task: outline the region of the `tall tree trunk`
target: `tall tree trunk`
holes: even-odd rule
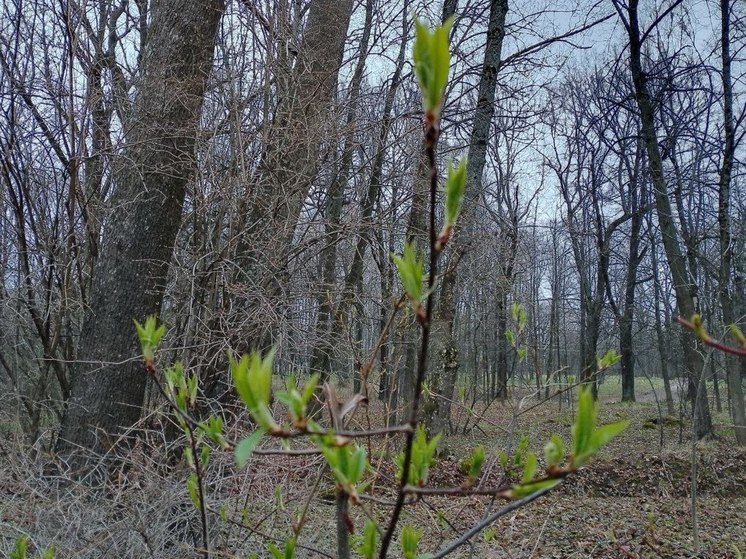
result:
[[[291,246],[302,207],[312,183],[318,172],[320,147],[332,116],[330,107],[335,95],[339,69],[341,65],[353,4],[353,0],[312,0],[309,5],[308,16],[293,75],[283,90],[270,131],[259,168],[257,180],[241,212],[249,217],[247,226],[242,233],[237,251],[241,269],[239,281],[247,285],[245,304],[236,307],[245,317],[246,327],[236,331],[234,344],[240,352],[251,346],[265,350],[275,342],[279,325],[285,315],[286,298],[284,291],[289,281],[288,268]]]
[[[147,378],[138,356],[138,345],[132,321],[159,312],[176,235],[179,228],[186,185],[193,175],[196,132],[207,79],[211,67],[215,36],[223,7],[223,1],[154,0],[148,42],[143,60],[143,72],[127,136],[128,146],[114,167],[113,214],[105,224],[101,251],[95,267],[90,303],[81,334],[77,363],[72,369],[71,395],[63,420],[56,452],[81,474],[89,467],[91,453],[105,453],[117,438],[139,420]]]
[[[345,188],[348,184],[355,147],[356,122],[361,86],[367,58],[370,33],[372,27],[373,1],[367,0],[363,33],[360,43],[360,52],[351,83],[345,133],[340,168],[333,178],[327,193],[326,210],[326,245],[321,254],[322,281],[319,296],[319,311],[310,366],[311,373],[319,373],[325,377],[331,369],[334,344],[340,342],[340,337],[332,335],[332,320],[336,314],[334,301],[337,251],[340,233],[341,217]]]
[[[642,65],[642,42],[639,25],[638,14],[639,0],[630,0],[627,9],[627,19],[624,23],[627,29],[630,47],[630,68],[634,85],[636,102],[640,112],[643,139],[647,152],[650,175],[653,183],[656,208],[664,247],[674,286],[676,299],[679,313],[686,317],[692,316],[696,310],[693,298],[693,287],[689,279],[686,262],[679,246],[679,236],[672,212],[663,167],[663,163],[656,133],[654,108],[648,88],[648,79]],[[703,372],[703,358],[697,350],[694,335],[682,329],[681,340],[684,351],[696,437],[701,438],[713,435],[712,424],[707,396],[706,384],[700,381]]]
[[[733,299],[731,293],[733,262],[733,249],[731,235],[730,212],[730,188],[735,148],[735,135],[733,105],[733,93],[731,71],[730,36],[730,0],[720,0],[721,22],[721,52],[723,99],[723,126],[724,142],[722,159],[719,173],[718,212],[720,263],[718,276],[719,286],[718,293],[721,305],[723,321],[726,326],[734,323],[736,318]],[[746,445],[746,413],[741,375],[738,358],[726,354],[725,362],[731,413],[735,429],[736,440],[739,445]]]
[[[636,286],[638,269],[643,255],[640,251],[640,236],[643,219],[642,211],[638,206],[636,193],[631,191],[632,207],[628,259],[628,265],[625,279],[624,298],[619,324],[620,332],[620,365],[622,385],[622,401],[635,401],[635,376],[633,342],[633,334]],[[634,176],[629,179],[631,185],[637,182],[639,176],[635,170]]]
[[[484,59],[479,81],[477,102],[469,144],[467,167],[467,184],[463,208],[455,234],[450,244],[452,248],[467,247],[471,241],[475,213],[482,196],[482,181],[491,126],[495,113],[495,101],[498,71],[501,62],[506,16],[509,8],[508,0],[491,0]],[[453,328],[456,312],[456,288],[458,281],[458,271],[454,270],[443,277],[437,306],[433,319],[431,338],[431,356],[436,360],[430,367],[431,375],[430,386],[443,397],[435,402],[436,407],[425,420],[433,431],[445,431],[450,423],[451,407],[458,370],[458,347]]]

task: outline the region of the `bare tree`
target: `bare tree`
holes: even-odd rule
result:
[[[129,326],[131,321],[159,311],[175,239],[179,228],[186,186],[193,173],[196,130],[213,54],[215,36],[223,7],[222,0],[198,2],[156,0],[153,4],[141,75],[127,135],[127,148],[116,160],[113,172],[112,215],[104,225],[102,245],[95,269],[89,307],[83,324],[77,362],[72,371],[70,397],[62,424],[57,452],[82,474],[90,465],[88,451],[106,452],[121,434],[139,419],[147,380],[137,355],[136,341]]]
[[[618,0],[614,0],[614,5],[626,30],[629,41],[629,63],[635,90],[635,98],[640,114],[643,140],[647,151],[649,169],[654,189],[654,196],[658,219],[668,264],[673,278],[678,310],[683,316],[692,316],[696,310],[693,288],[686,261],[679,245],[679,233],[673,217],[664,171],[661,150],[656,132],[655,111],[649,88],[649,77],[643,66],[643,43],[663,17],[681,4],[681,0],[676,0],[661,13],[646,31],[641,30],[638,11],[639,0],[631,0],[625,5]],[[689,393],[696,425],[696,435],[701,438],[712,435],[712,424],[706,392],[706,385],[700,379],[704,373],[702,355],[697,350],[693,334],[682,331],[682,343],[684,348],[689,384]]]

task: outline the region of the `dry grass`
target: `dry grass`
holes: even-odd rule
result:
[[[535,558],[694,557],[689,498],[689,454],[688,425],[664,425],[662,448],[659,430],[642,428],[657,412],[653,401],[631,404],[612,403],[614,390],[606,389],[601,421],[629,418],[633,426],[609,446],[590,467],[535,504],[503,518],[454,557]],[[179,558],[200,556],[199,517],[187,494],[183,462],[169,468],[162,433],[150,431],[135,440],[109,484],[94,488],[43,474],[48,456],[30,457],[24,448],[12,417],[0,417],[0,556],[7,556],[16,538],[26,533],[38,550],[54,544],[60,558]],[[254,456],[244,472],[234,467],[231,456],[217,451],[209,464],[207,478],[211,543],[215,557],[245,557],[253,551],[264,557],[267,542],[286,537],[308,502],[309,508],[298,557],[334,556],[333,485],[319,457]],[[736,558],[735,549],[746,552],[746,452],[735,449],[729,439],[700,444],[699,485],[700,557]],[[457,486],[465,479],[459,463],[476,443],[492,450],[513,446],[524,433],[538,452],[551,432],[568,438],[573,412],[552,402],[525,412],[533,401],[524,399],[522,406],[497,404],[478,410],[484,417],[467,432],[447,437],[429,483],[438,486]],[[478,520],[486,512],[500,505],[486,498],[427,498],[407,508],[404,520],[424,527],[423,550],[433,551]],[[379,440],[370,447],[373,466],[378,475],[374,485],[377,497],[390,498],[393,494],[393,469]],[[385,519],[387,506],[365,500],[364,508],[352,507],[353,524],[360,529],[369,513]],[[493,455],[486,465],[480,482],[485,486],[499,485],[505,477]],[[375,402],[367,412],[358,415],[359,427],[380,424],[384,409]]]

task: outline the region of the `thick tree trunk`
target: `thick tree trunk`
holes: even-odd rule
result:
[[[308,16],[291,83],[284,86],[259,167],[257,180],[241,212],[248,215],[247,226],[242,233],[237,252],[241,270],[237,281],[245,285],[245,304],[235,306],[246,326],[237,331],[233,342],[239,352],[253,347],[265,350],[275,342],[278,329],[285,314],[286,297],[284,292],[288,282],[288,260],[299,216],[310,187],[318,172],[320,146],[332,116],[329,109],[335,94],[339,69],[341,65],[353,4],[353,0],[312,0],[309,5]]]
[[[672,276],[679,313],[686,317],[692,316],[696,311],[693,296],[694,287],[689,280],[687,265],[679,245],[679,236],[672,212],[663,167],[663,163],[656,134],[654,106],[649,93],[647,76],[642,65],[642,45],[638,17],[638,0],[630,0],[627,12],[628,18],[626,22],[630,46],[630,68],[634,84],[636,102],[640,112],[643,139],[647,152],[650,175],[653,183],[656,208],[665,252]],[[697,350],[694,335],[682,329],[682,341],[689,385],[689,396],[692,404],[696,435],[699,439],[713,434],[712,425],[705,383],[699,380],[704,373],[702,356]]]
[[[505,31],[505,19],[509,8],[507,0],[491,0],[485,52],[479,84],[477,102],[469,145],[467,167],[467,184],[464,204],[455,235],[451,241],[449,250],[453,251],[463,247],[468,247],[471,240],[476,209],[481,200],[482,190],[482,181],[491,126],[495,113],[495,98],[498,72],[502,56],[502,48]],[[434,402],[436,406],[430,416],[428,427],[435,431],[442,431],[448,428],[450,421],[451,407],[458,368],[458,348],[453,329],[456,312],[456,289],[459,271],[455,270],[443,277],[439,299],[433,319],[431,342],[431,385],[436,387],[442,397]]]
[[[72,370],[71,396],[65,413],[57,446],[57,453],[82,475],[90,463],[91,453],[105,453],[117,439],[139,419],[147,378],[138,355],[138,344],[132,321],[159,312],[176,235],[180,224],[186,184],[193,174],[195,138],[207,79],[211,66],[215,36],[223,7],[222,1],[155,0],[152,5],[152,22],[149,29],[149,40],[143,60],[143,73],[127,135],[128,146],[114,166],[113,213],[105,225],[101,250],[95,268],[90,304],[82,329],[77,363]]]

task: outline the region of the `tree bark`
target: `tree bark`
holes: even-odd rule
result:
[[[450,243],[451,251],[469,247],[477,207],[482,197],[482,181],[491,126],[495,113],[495,99],[498,73],[502,57],[502,48],[505,31],[505,20],[509,7],[508,0],[491,0],[485,52],[479,84],[477,102],[469,144],[467,167],[467,185],[463,207],[456,231]],[[433,319],[431,343],[431,354],[435,360],[430,367],[431,373],[430,386],[443,397],[434,402],[435,407],[426,421],[430,429],[438,432],[447,430],[450,422],[451,406],[459,366],[457,341],[454,335],[453,326],[456,314],[456,288],[458,281],[458,270],[453,270],[442,278],[440,293]]]
[[[335,95],[339,69],[341,65],[353,4],[353,0],[311,0],[309,13],[290,85],[283,89],[259,167],[257,180],[241,212],[249,217],[236,252],[241,271],[237,281],[245,284],[244,304],[236,306],[247,326],[237,330],[233,344],[240,353],[252,347],[266,351],[275,341],[279,324],[285,314],[285,289],[288,283],[288,261],[299,216],[310,187],[318,172],[320,146],[332,115],[329,109]]]
[[[638,16],[638,0],[630,0],[627,9],[627,19],[624,23],[627,29],[630,47],[630,67],[635,90],[635,99],[640,113],[643,139],[647,152],[649,169],[654,188],[655,204],[665,252],[672,276],[679,314],[690,318],[696,310],[693,298],[694,286],[690,283],[686,262],[679,246],[679,236],[672,212],[664,172],[662,158],[656,134],[654,106],[648,90],[648,79],[642,65],[642,44]],[[705,383],[698,381],[703,373],[703,358],[697,350],[694,335],[682,329],[682,344],[684,351],[689,388],[689,396],[692,405],[696,437],[701,438],[713,435],[712,425]]]
[[[127,147],[114,168],[113,214],[104,226],[103,241],[95,269],[89,309],[86,314],[79,344],[78,361],[72,368],[70,397],[62,424],[56,452],[80,475],[89,469],[91,453],[103,453],[139,419],[146,385],[146,375],[138,355],[138,344],[132,321],[160,311],[167,273],[181,217],[186,185],[193,173],[196,132],[207,80],[211,67],[215,35],[223,8],[222,0],[195,2],[184,0],[155,0],[152,5],[152,22],[148,31],[150,38],[143,59],[143,72],[127,137]]]
[[[342,155],[339,169],[333,178],[328,190],[325,212],[327,242],[321,254],[321,268],[322,278],[319,296],[319,311],[310,366],[311,373],[319,373],[324,382],[330,372],[335,344],[340,340],[341,336],[332,335],[332,321],[335,316],[335,306],[334,302],[337,250],[340,234],[341,216],[345,189],[349,179],[355,147],[355,137],[357,113],[362,82],[368,52],[368,46],[372,24],[373,6],[372,0],[367,0],[365,21],[360,46],[360,52],[351,83],[346,124],[346,131],[342,149]]]
[[[723,130],[724,142],[722,158],[719,172],[718,207],[718,217],[720,260],[718,279],[719,285],[718,294],[720,301],[723,320],[725,327],[736,322],[736,317],[732,295],[733,246],[731,235],[730,210],[730,188],[735,150],[735,135],[733,105],[733,92],[731,70],[730,37],[730,0],[720,0],[721,22],[721,53],[723,100]],[[739,445],[746,445],[746,410],[744,404],[744,395],[738,358],[726,354],[725,359],[731,415],[734,423],[736,440]]]

